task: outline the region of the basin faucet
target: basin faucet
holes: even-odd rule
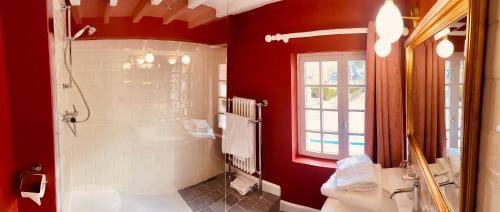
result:
[[[449,181],[449,180],[447,181],[438,183],[440,187],[446,186],[448,185],[452,185],[457,189],[459,188],[458,184],[453,181]]]
[[[417,187],[418,189],[419,183],[417,182],[416,181],[412,187],[396,189],[395,191],[390,194],[390,199],[394,199],[393,198],[396,194],[403,193],[407,193],[412,192],[416,190]]]

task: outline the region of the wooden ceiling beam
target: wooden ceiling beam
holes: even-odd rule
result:
[[[178,0],[178,1],[174,3],[175,4],[169,6],[169,8],[163,17],[163,24],[168,24],[177,19],[187,11],[189,10],[187,4],[188,6],[188,4],[187,0]]]
[[[206,2],[208,0],[188,0],[188,8],[190,9],[194,9],[199,6]]]
[[[202,14],[201,14],[192,20],[191,19],[188,23],[188,28],[190,29],[195,28],[199,26],[207,24],[217,19],[216,14],[216,10],[212,8],[208,8],[210,9],[206,12]]]
[[[148,0],[140,0],[138,4],[134,10],[133,15],[132,13],[133,23],[137,23],[143,18],[147,11],[147,9],[149,5],[150,1]]]

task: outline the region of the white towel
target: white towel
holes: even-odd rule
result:
[[[374,167],[373,163],[369,157],[365,155],[357,155],[359,156],[354,156],[343,159],[337,162],[337,168],[336,173],[332,176],[335,181],[337,190],[358,191],[371,191],[376,189],[379,182],[376,176],[375,177],[376,171],[372,168]]]
[[[255,127],[254,123],[250,122],[249,118],[236,115],[231,113],[226,113],[226,127],[223,132],[222,145],[222,152],[231,154],[240,158],[250,158],[254,152],[255,144]]]
[[[380,185],[381,173],[381,166],[377,164],[377,165],[372,166],[372,170],[374,173],[374,177],[375,187],[370,187],[370,191],[359,191],[339,190],[335,178],[334,174],[327,182],[322,185],[321,189],[321,193],[326,196],[332,198],[342,201],[368,209],[373,210],[379,210],[382,205],[382,189]]]
[[[230,183],[230,187],[234,189],[239,193],[242,195],[244,195],[251,190],[252,186],[256,184],[256,183],[246,177],[240,175],[236,178]]]

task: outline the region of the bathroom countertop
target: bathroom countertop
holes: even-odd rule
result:
[[[401,179],[403,174],[401,168],[383,168],[382,171],[382,188],[390,193],[394,191],[399,188],[406,188],[412,186],[410,182],[406,182]],[[394,195],[394,199],[397,205],[400,212],[407,212],[405,211],[411,212],[413,207],[413,201],[408,198],[408,193],[403,193]]]

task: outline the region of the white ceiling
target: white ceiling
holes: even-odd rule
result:
[[[219,18],[229,15],[233,15],[241,13],[258,8],[265,5],[276,2],[280,1],[282,0],[188,0],[188,7],[193,8],[202,4],[216,9],[216,16]]]

